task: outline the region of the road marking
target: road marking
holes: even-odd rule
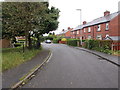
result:
[[[49,62],[53,54],[52,55],[52,50],[48,60],[45,62],[48,63]]]

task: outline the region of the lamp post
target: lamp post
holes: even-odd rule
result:
[[[81,26],[82,18],[82,9],[75,9],[79,11],[80,11],[80,24]],[[80,30],[80,34],[81,36],[80,38],[81,42],[81,46],[82,44],[82,30]]]

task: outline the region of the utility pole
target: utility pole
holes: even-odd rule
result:
[[[82,9],[75,9],[79,11],[80,11],[80,26],[82,23],[81,24],[82,21]],[[82,30],[80,30],[80,32],[81,38],[80,36],[81,46],[82,44]]]

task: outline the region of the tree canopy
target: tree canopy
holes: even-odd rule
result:
[[[29,34],[29,31],[33,31],[33,34],[35,34],[39,36],[40,35],[47,33],[49,33],[49,32],[57,29],[59,22],[58,23],[59,13],[60,11],[56,8],[55,7],[51,7],[50,9],[48,8],[49,4],[48,2],[3,2],[2,5],[2,38],[7,38],[5,37],[11,38],[16,36],[20,36],[24,35],[24,36]]]

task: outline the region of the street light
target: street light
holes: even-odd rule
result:
[[[79,11],[80,11],[80,24],[81,26],[82,18],[82,9],[75,9]],[[81,44],[82,46],[82,29],[80,32],[81,38],[80,36]]]

